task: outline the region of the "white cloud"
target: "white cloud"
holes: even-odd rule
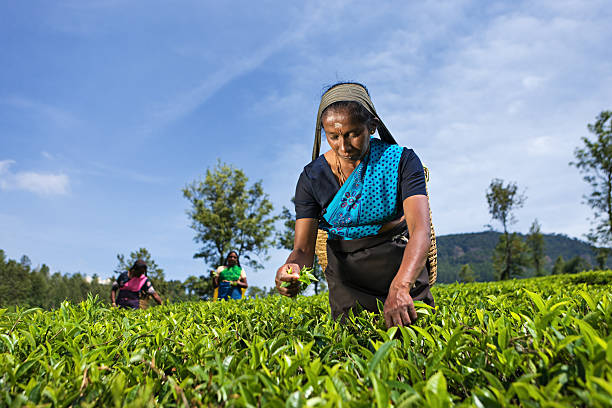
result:
[[[559,154],[559,145],[556,143],[554,138],[550,136],[540,136],[528,141],[527,148],[527,153],[533,156],[554,156]]]
[[[1,176],[6,172],[7,172],[9,167],[16,162],[13,160],[2,160],[4,161],[0,161],[0,176]]]
[[[0,190],[23,190],[35,193],[41,195],[61,195],[69,193],[69,178],[66,174],[60,173],[45,173],[28,171],[24,172],[11,172],[9,167],[16,162],[12,160],[0,161]]]
[[[545,78],[539,76],[531,75],[527,75],[527,76],[523,78],[522,83],[525,88],[529,90],[534,89],[540,86],[545,80]]]
[[[549,229],[580,237],[589,228],[584,215],[587,211],[580,197],[585,187],[576,170],[568,165],[575,147],[598,112],[608,107],[609,97],[604,89],[612,89],[612,77],[606,52],[612,32],[604,3],[565,2],[567,9],[552,2],[541,2],[533,6],[487,5],[465,2],[450,8],[432,2],[396,4],[380,16],[359,12],[359,5],[348,10],[346,18],[333,25],[338,33],[348,28],[342,23],[349,20],[351,26],[376,26],[376,35],[356,41],[357,46],[314,48],[311,43],[301,44],[306,62],[293,68],[294,83],[304,85],[304,78],[310,78],[310,84],[324,82],[341,69],[341,78],[363,81],[372,93],[377,110],[400,144],[413,147],[432,172],[431,188],[434,217],[442,233],[481,230],[483,225],[490,222],[485,200],[485,191],[491,179],[497,176],[527,189],[528,200],[518,216],[517,229],[525,231],[535,216],[545,221]],[[275,91],[274,98],[289,103],[281,109],[304,113],[304,99],[292,101],[291,95],[297,91],[293,88],[284,93]],[[548,217],[553,207],[578,215],[570,224],[557,210],[553,213],[560,218]],[[307,117],[305,134],[310,142],[311,124]],[[319,36],[332,40],[335,34],[325,30]],[[303,165],[309,151],[303,150],[299,163]],[[314,95],[313,89],[301,88],[303,94]]]

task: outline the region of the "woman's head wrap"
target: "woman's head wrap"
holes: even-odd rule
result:
[[[332,104],[336,102],[349,101],[358,103],[367,109],[379,122],[377,129],[382,141],[392,144],[397,144],[379,116],[377,114],[371,99],[366,90],[362,85],[354,83],[342,83],[334,86],[324,93],[321,100],[317,116],[314,145],[313,147],[312,160],[314,160],[319,156],[321,140],[321,117],[324,110]]]

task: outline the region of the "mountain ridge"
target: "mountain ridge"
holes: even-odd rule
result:
[[[460,280],[458,276],[459,271],[463,265],[469,264],[477,275],[477,281],[495,281],[492,259],[493,251],[502,233],[495,231],[474,232],[442,235],[436,237],[438,253],[438,276],[437,281],[441,283],[450,283]],[[557,257],[561,255],[566,261],[577,256],[583,257],[590,265],[595,263],[594,247],[590,244],[577,238],[572,238],[563,234],[549,233],[543,234],[544,242],[544,268],[549,274]],[[529,268],[523,277],[529,277],[534,275],[533,268]],[[526,234],[516,233],[524,240]]]

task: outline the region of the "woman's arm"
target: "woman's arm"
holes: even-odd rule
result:
[[[110,298],[111,300],[111,304],[112,306],[116,306],[116,291],[114,287],[111,290]]]
[[[162,304],[162,300],[158,293],[156,292],[155,291],[152,295],[152,296],[156,302],[160,305]]]
[[[248,286],[246,276],[244,269],[242,269],[241,272],[241,274],[238,280],[232,282],[232,284],[241,288],[244,289],[248,288]]]
[[[318,220],[314,218],[304,218],[296,220],[295,231],[294,248],[288,257],[285,263],[277,271],[275,282],[277,291],[283,295],[292,297],[298,294],[299,288],[297,281],[301,268],[305,266],[312,266],[314,259],[314,251],[316,243]],[[281,287],[282,282],[291,282],[290,286],[285,288]],[[291,268],[292,274],[288,273],[289,268]]]
[[[416,195],[406,198],[403,202],[404,213],[409,234],[409,239],[405,249],[400,267],[396,276],[392,281],[384,307],[384,315],[387,327],[407,325],[413,323],[417,317],[412,298],[409,293],[425,265],[431,242],[430,229],[429,206],[427,195]]]
[[[246,289],[248,286],[246,276],[242,276],[236,281],[236,286]]]

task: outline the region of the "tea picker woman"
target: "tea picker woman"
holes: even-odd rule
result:
[[[246,289],[248,286],[244,269],[240,266],[239,258],[237,252],[231,251],[226,258],[225,265],[218,267],[213,276],[213,286],[218,288],[217,300],[234,299],[241,299],[243,295],[243,289]]]
[[[367,89],[359,83],[338,83],[322,95],[317,118],[312,162],[305,166],[298,180],[295,196],[296,219],[294,248],[284,264],[277,271],[275,282],[278,292],[286,296],[295,296],[298,292],[298,271],[304,266],[312,266],[318,228],[327,232],[327,265],[325,273],[328,284],[332,317],[344,319],[350,310],[359,307],[378,312],[377,300],[384,304],[384,317],[388,327],[412,324],[417,317],[413,301],[419,300],[433,306],[434,302],[430,289],[428,253],[432,244],[429,207],[423,166],[413,150],[398,146],[375,110]],[[330,150],[319,156],[321,128],[325,131]],[[281,287],[282,282],[291,282],[288,287]],[[372,136],[378,129],[379,139]]]
[[[118,306],[124,308],[139,309],[139,299],[149,295],[153,297],[158,304],[162,304],[162,300],[155,290],[152,284],[146,275],[147,269],[147,263],[139,258],[128,271],[121,274],[113,284],[111,290],[111,302],[113,306]]]

